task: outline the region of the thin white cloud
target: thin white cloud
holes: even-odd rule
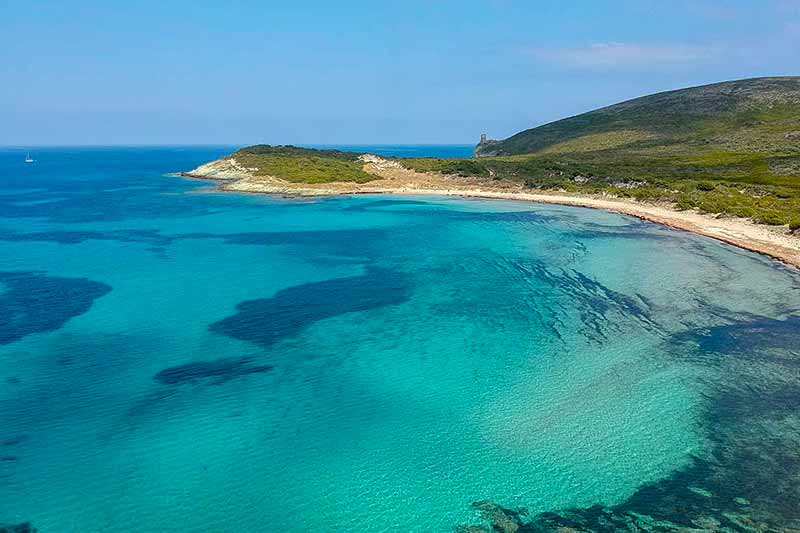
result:
[[[715,55],[714,49],[710,47],[691,46],[676,44],[649,44],[610,42],[592,44],[588,46],[571,48],[540,48],[532,50],[532,54],[538,59],[567,66],[588,67],[638,67],[643,66],[692,64],[707,61]]]

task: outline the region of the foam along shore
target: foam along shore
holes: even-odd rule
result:
[[[768,226],[737,218],[721,218],[692,211],[678,211],[667,205],[649,204],[606,196],[569,195],[545,192],[533,192],[516,183],[418,172],[405,168],[397,162],[365,153],[361,158],[365,172],[375,175],[377,179],[365,183],[347,182],[334,182],[315,184],[289,182],[270,176],[257,176],[254,169],[244,167],[232,158],[225,158],[207,163],[180,176],[219,181],[218,189],[229,191],[296,196],[317,196],[351,194],[409,194],[442,195],[527,201],[601,209],[620,213],[716,239],[741,248],[764,254],[790,265],[800,268],[800,237],[788,234],[785,226]]]

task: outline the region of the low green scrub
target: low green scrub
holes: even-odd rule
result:
[[[363,183],[376,179],[376,177],[363,171],[363,163],[357,159],[361,154],[334,150],[320,150],[288,146],[257,145],[238,150],[233,156],[239,164],[247,168],[255,168],[256,176],[270,176],[294,183],[307,183],[311,184],[337,182],[352,182]]]
[[[541,154],[470,159],[403,159],[403,165],[421,171],[484,178],[491,176],[500,179],[521,182],[529,189],[555,189],[593,194],[602,193],[649,202],[668,202],[683,210],[696,209],[700,212],[747,218],[760,223],[775,225],[788,224],[800,215],[800,176],[777,175],[771,172],[765,155],[730,152],[716,149],[704,151],[695,147],[677,146],[665,151],[662,147],[653,152],[607,151],[565,154]]]
[[[751,154],[681,145],[666,149],[662,146],[653,149],[609,150],[563,154],[540,154],[470,159],[408,158],[399,160],[405,167],[421,172],[434,172],[454,176],[521,182],[528,189],[550,190],[595,194],[603,193],[648,202],[667,202],[682,210],[695,209],[704,213],[741,217],[772,225],[797,224],[800,217],[800,176],[774,174],[764,154]],[[367,182],[378,178],[363,171],[358,153],[284,146],[257,145],[237,151],[233,156],[243,166],[256,169],[255,175],[272,176],[295,183]]]
[[[277,146],[267,145],[254,145],[238,150],[233,156],[248,155],[271,156],[288,156],[311,157],[319,157],[329,159],[336,159],[346,161],[357,161],[362,154],[355,152],[351,152],[329,149],[317,149],[300,147],[289,145],[281,145]]]

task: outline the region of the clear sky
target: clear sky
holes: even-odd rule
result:
[[[80,144],[423,143],[473,143],[483,131],[498,139],[522,129],[643,94],[723,80],[758,76],[800,74],[800,0],[618,0],[549,0],[259,1],[18,1],[0,0],[0,145]]]

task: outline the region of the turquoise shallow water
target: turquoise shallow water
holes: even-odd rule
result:
[[[470,503],[488,498],[508,509],[526,507],[529,515],[570,508],[589,530],[602,530],[596,507],[679,522],[713,519],[735,531],[746,519],[787,523],[797,517],[800,384],[800,276],[755,254],[619,215],[583,209],[509,202],[427,197],[346,197],[300,201],[213,192],[206,183],[164,176],[222,155],[228,148],[42,149],[35,165],[25,165],[18,150],[0,152],[0,524],[30,521],[41,531],[452,531],[456,525],[481,521]],[[384,147],[387,154],[410,149]]]

